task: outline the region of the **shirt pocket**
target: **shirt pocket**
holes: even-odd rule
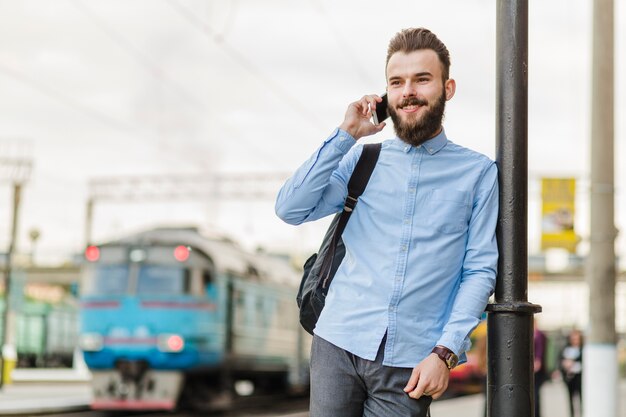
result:
[[[466,230],[468,225],[468,218],[470,205],[469,202],[469,193],[464,191],[452,189],[433,189],[429,196],[427,205],[429,209],[428,211],[429,225],[442,233],[458,233]]]

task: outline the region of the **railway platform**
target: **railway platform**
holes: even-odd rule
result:
[[[60,413],[73,411],[86,410],[91,400],[90,376],[88,371],[67,369],[15,369],[12,374],[12,382],[4,386],[0,391],[0,415],[29,415],[47,413]]]
[[[439,401],[435,401],[431,407],[431,415],[434,417],[484,417],[485,398],[483,394],[472,395]],[[570,417],[567,389],[561,381],[546,382],[541,388],[542,402],[541,415],[549,417]],[[620,380],[619,395],[620,400],[618,417],[626,417],[626,380]],[[279,416],[282,417],[309,417],[307,412]]]
[[[566,386],[561,380],[545,382],[541,388],[541,417],[570,417],[569,406],[569,398]],[[436,403],[433,407],[432,417],[455,417],[461,415],[467,417],[483,417],[484,407],[485,401],[483,394],[455,399]],[[619,403],[619,410],[616,417],[626,417],[626,379],[622,379],[619,383],[618,399]],[[594,416],[593,411],[588,416]],[[469,411],[464,413],[464,410],[473,410]]]
[[[14,376],[13,383],[6,385],[0,392],[0,415],[28,415],[48,413],[60,413],[74,411],[86,410],[91,398],[90,387],[85,375],[70,371],[46,371],[23,373],[17,372]],[[484,407],[484,398],[483,394],[479,394],[434,402],[431,409],[433,417],[456,417],[461,415],[465,417],[483,417]],[[560,381],[546,382],[542,388],[542,415],[552,417],[569,417],[567,392],[564,384]],[[618,417],[626,417],[626,380],[621,380],[619,389],[620,407]],[[273,415],[277,417],[308,417],[308,412],[300,412],[291,414]]]

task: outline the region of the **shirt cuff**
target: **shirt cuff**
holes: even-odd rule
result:
[[[334,146],[338,149],[342,151],[343,153],[347,153],[357,142],[352,135],[341,129],[336,128],[333,133],[329,138],[328,141],[332,141]]]
[[[459,356],[465,352],[469,347],[470,342],[469,339],[463,339],[461,340],[449,334],[443,334],[441,338],[437,341],[436,345],[444,346],[452,351]]]

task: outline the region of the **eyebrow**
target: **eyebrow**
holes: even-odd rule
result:
[[[433,76],[432,73],[431,73],[427,71],[422,71],[424,72],[419,72],[415,74],[413,74],[413,78],[414,77],[420,78],[418,77],[428,76],[432,77]],[[404,77],[398,76],[393,76],[389,78],[389,81],[398,80],[396,79],[401,79]]]

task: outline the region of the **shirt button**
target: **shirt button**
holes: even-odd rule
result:
[[[403,251],[403,252],[407,250],[407,246],[406,245],[402,245],[401,247],[401,251]]]
[[[416,188],[414,187],[410,187],[408,191],[410,192],[408,193],[414,194],[416,192]]]
[[[410,224],[410,220],[408,219],[406,219],[402,222],[406,225]]]

